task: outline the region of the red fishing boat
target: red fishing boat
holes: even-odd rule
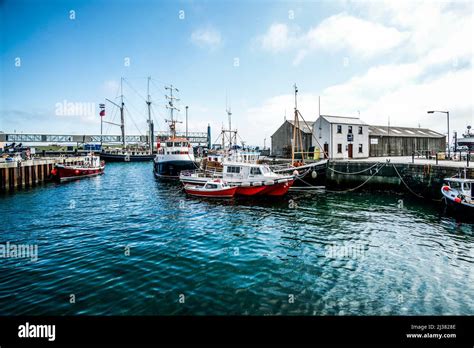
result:
[[[51,173],[54,179],[59,181],[63,181],[83,178],[84,177],[89,177],[104,174],[105,165],[104,161],[100,161],[100,157],[91,154],[86,156],[81,164],[77,165],[72,165],[56,164]]]
[[[184,188],[186,193],[190,195],[203,197],[222,198],[230,198],[234,196],[238,187],[231,187],[223,181],[219,179],[214,180],[209,180],[204,186],[194,185],[186,185]]]

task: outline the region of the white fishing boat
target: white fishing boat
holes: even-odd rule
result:
[[[474,212],[474,179],[458,178],[444,178],[445,184],[442,186],[441,191],[442,195],[445,202],[448,207],[453,209],[458,212],[465,213],[472,216]]]
[[[182,171],[195,169],[199,166],[195,162],[194,151],[188,139],[176,137],[176,124],[178,121],[174,119],[174,115],[173,113],[175,110],[180,111],[174,106],[174,102],[179,99],[173,96],[173,91],[179,91],[171,85],[164,88],[170,91],[170,96],[167,95],[168,103],[167,108],[170,109],[170,119],[165,121],[169,123],[170,133],[170,137],[164,141],[158,142],[157,147],[157,153],[154,159],[154,173],[156,178],[164,178],[177,179]]]

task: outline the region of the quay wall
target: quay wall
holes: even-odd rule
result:
[[[4,162],[0,163],[0,192],[15,191],[13,190],[31,187],[38,185],[51,180],[51,172],[55,165],[61,163],[74,165],[83,163],[85,157],[58,157],[54,158],[36,158],[29,160],[9,162]]]
[[[466,169],[466,177],[474,180],[474,168],[470,167],[466,168],[443,165],[407,163],[373,162],[360,162],[352,161],[330,161],[328,165],[326,184],[329,189],[333,189],[337,191],[348,190],[355,188],[362,190],[388,190],[412,194],[420,198],[435,199],[441,199],[441,189],[444,178],[457,176],[464,178],[464,169]]]

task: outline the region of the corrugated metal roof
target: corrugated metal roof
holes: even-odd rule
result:
[[[299,121],[298,128],[301,129],[302,132],[310,134],[312,133],[312,127],[315,122],[309,121],[306,122],[306,123],[302,121]],[[287,120],[290,124],[294,125],[294,121],[292,120]]]
[[[429,129],[423,128],[400,127],[390,126],[391,127],[385,126],[375,126],[369,125],[369,135],[374,136],[387,136],[410,137],[418,137],[439,138],[443,138],[446,136]]]
[[[323,118],[330,123],[335,124],[340,124],[359,125],[367,125],[366,123],[359,118],[355,117],[336,116],[326,115],[321,115],[322,119]]]

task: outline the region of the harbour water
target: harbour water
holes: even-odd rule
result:
[[[225,201],[188,198],[177,184],[154,179],[151,163],[114,163],[107,165],[106,175],[63,184],[51,184],[0,196],[1,244],[9,243],[37,245],[39,259],[0,257],[0,315],[283,315],[474,315],[474,225],[456,220],[443,214],[437,206],[390,193],[293,193],[278,199],[236,199]]]

